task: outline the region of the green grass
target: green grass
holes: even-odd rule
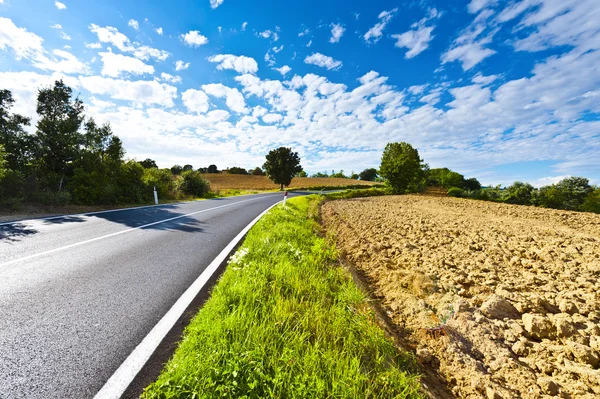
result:
[[[419,377],[416,373],[412,356],[399,351],[378,326],[364,296],[344,270],[337,264],[334,247],[317,234],[319,226],[316,220],[319,204],[323,197],[313,195],[288,200],[287,207],[277,206],[262,218],[250,231],[244,243],[234,255],[208,301],[186,328],[182,342],[158,379],[144,391],[143,398],[383,398],[421,398]]]

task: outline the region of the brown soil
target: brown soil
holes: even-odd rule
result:
[[[445,379],[451,391],[460,398],[598,398],[600,392],[600,215],[543,209],[452,198],[405,195],[328,202],[323,205],[322,215],[325,226],[336,233],[340,250],[364,278],[386,313],[401,341],[413,348],[427,375],[437,371]]]

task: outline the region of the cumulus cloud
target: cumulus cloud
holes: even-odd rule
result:
[[[136,30],[139,30],[139,23],[138,21],[134,19],[130,19],[128,22],[128,26],[129,26]]]
[[[99,42],[111,44],[121,51],[124,52],[132,53],[135,57],[146,61],[153,58],[163,61],[170,56],[168,52],[137,43],[132,43],[127,36],[118,31],[118,29],[110,26],[105,27],[101,27],[95,24],[89,24],[89,30],[97,35]]]
[[[271,124],[276,123],[282,120],[283,118],[280,114],[268,113],[270,114],[265,114],[261,119],[266,123]]]
[[[332,24],[331,27],[331,36],[329,40],[330,43],[335,43],[339,42],[345,31],[345,29],[342,25],[338,24]]]
[[[164,83],[160,83],[156,81],[133,81],[95,76],[86,76],[79,79],[81,86],[93,94],[100,95],[107,95],[114,99],[130,101],[137,104],[154,104],[169,107],[173,106],[173,99],[177,97],[177,88]]]
[[[245,56],[237,56],[230,54],[218,54],[220,55],[215,55],[208,58],[208,62],[217,63],[217,69],[221,70],[226,69],[234,70],[240,73],[256,73],[258,70],[258,64],[253,58]]]
[[[246,21],[242,23],[241,30],[244,31],[246,30],[248,23],[248,21],[247,23]]]
[[[185,62],[181,60],[177,60],[175,63],[175,70],[178,71],[185,70],[189,68],[190,64],[190,62]]]
[[[223,0],[210,0],[210,5],[212,9],[216,9],[219,6],[225,1]]]
[[[170,83],[177,84],[178,84],[182,82],[182,78],[178,76],[174,76],[164,72],[160,74],[162,80]]]
[[[201,35],[199,31],[195,30],[193,31],[189,31],[188,33],[182,34],[180,36],[181,40],[189,46],[194,47],[198,47],[204,45],[208,43],[208,39],[205,36]]]
[[[244,113],[244,114],[248,112],[243,95],[235,88],[231,88],[219,83],[220,84],[208,84],[202,86],[202,90],[207,94],[214,97],[226,99],[226,105],[233,111],[239,113]]]
[[[398,8],[395,8],[389,11],[382,11],[378,17],[380,21],[366,32],[366,33],[363,37],[367,43],[374,43],[378,42],[381,38],[385,29],[390,21],[398,10]]]
[[[103,67],[101,73],[103,76],[118,77],[124,73],[130,73],[134,75],[149,74],[154,74],[154,67],[146,64],[142,61],[136,58],[110,52],[101,52],[99,54],[103,63]]]
[[[157,34],[162,36],[163,34],[163,28],[161,27],[159,27],[155,29],[155,31]]]
[[[275,27],[277,28],[274,31],[270,30],[265,30],[256,34],[258,36],[266,39],[270,39],[275,42],[279,41],[279,36],[278,32],[280,31],[279,27]]]
[[[280,74],[284,76],[289,72],[291,71],[291,67],[287,66],[289,65],[285,65],[279,68],[274,68],[274,70],[275,70],[280,73]]]
[[[434,28],[433,26],[428,26],[420,25],[414,30],[410,30],[401,34],[395,34],[390,36],[397,40],[395,46],[399,48],[406,48],[410,49],[405,53],[405,58],[409,59],[416,56],[428,48],[430,42],[433,38],[432,32]]]
[[[304,63],[326,68],[329,70],[334,70],[339,69],[342,65],[342,61],[335,60],[331,57],[324,55],[320,53],[314,53],[305,58]]]
[[[185,106],[189,111],[194,112],[198,114],[202,114],[207,112],[209,108],[210,104],[208,96],[203,91],[194,89],[189,89],[182,93],[182,100]]]
[[[302,37],[309,34],[310,32],[311,31],[307,28],[304,29],[298,33],[298,37]]]
[[[497,4],[497,0],[471,0],[471,1],[468,5],[468,11],[473,14],[474,14],[485,8],[493,6]]]
[[[54,3],[57,9],[62,10],[67,9],[67,6],[63,3],[58,1],[54,1],[56,2]]]

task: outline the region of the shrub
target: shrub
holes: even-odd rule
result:
[[[466,196],[466,192],[462,189],[457,187],[450,187],[448,190],[448,195],[452,197],[464,197]]]
[[[600,188],[596,188],[596,189],[588,194],[584,202],[581,207],[581,210],[588,212],[600,213]]]
[[[210,183],[204,179],[199,172],[191,171],[186,171],[182,173],[182,178],[178,183],[180,191],[187,195],[192,195],[196,197],[200,197],[204,196],[209,193],[210,189]]]
[[[175,198],[175,183],[170,169],[145,168],[143,171],[142,181],[151,195],[155,186],[159,197],[166,198]]]
[[[137,162],[133,160],[120,164],[120,170],[118,178],[119,194],[118,203],[127,204],[141,203],[152,199],[152,191],[143,183],[144,167]]]
[[[464,181],[464,188],[470,191],[473,191],[480,190],[482,186],[481,185],[479,181],[475,178],[469,178]]]
[[[531,205],[532,201],[532,195],[535,189],[531,184],[517,181],[512,184],[513,185],[507,187],[502,194],[501,201],[512,204]]]
[[[35,194],[36,201],[42,204],[47,205],[59,205],[61,206],[70,203],[71,199],[71,195],[68,191],[55,192],[47,191],[43,191]]]

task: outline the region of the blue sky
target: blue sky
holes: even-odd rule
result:
[[[600,185],[600,2],[593,0],[361,1],[257,1],[225,0],[174,1],[56,1],[0,0],[0,87],[12,90],[18,102],[13,110],[35,118],[35,90],[62,77],[86,103],[88,115],[109,123],[125,143],[128,158],[154,158],[162,168],[180,164],[255,167],[263,164],[266,152],[283,144],[301,153],[303,167],[310,173],[343,169],[346,173],[378,166],[385,143],[404,140],[414,145],[431,167],[448,167],[485,184],[506,184],[522,179],[540,186],[570,175],[585,176]]]

